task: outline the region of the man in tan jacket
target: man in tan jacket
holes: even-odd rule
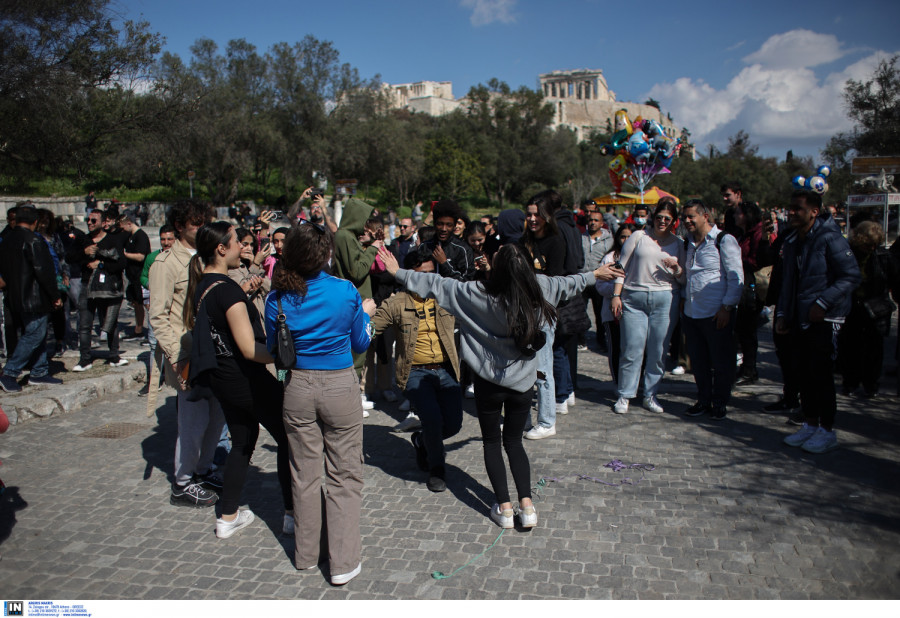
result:
[[[411,437],[419,467],[429,472],[428,489],[434,492],[446,491],[444,441],[460,432],[462,421],[462,392],[459,382],[459,360],[454,337],[455,319],[450,313],[437,305],[433,299],[424,299],[410,292],[401,292],[391,296],[380,305],[372,319],[376,335],[393,326],[397,335],[397,356],[396,375],[397,383],[417,411],[422,423],[422,430],[414,432]],[[424,253],[410,251],[404,261],[404,268],[418,272],[435,272],[434,262]]]
[[[222,489],[222,480],[212,472],[212,461],[225,421],[220,405],[214,398],[207,400],[189,401],[185,370],[190,359],[191,347],[191,333],[185,329],[182,314],[187,292],[189,273],[188,267],[191,257],[196,253],[195,240],[198,229],[212,220],[212,208],[208,205],[194,200],[177,203],[173,208],[171,217],[178,239],[172,247],[158,255],[149,272],[150,308],[150,322],[163,355],[166,383],[177,390],[178,434],[175,451],[175,479],[170,500],[172,505],[199,507],[212,506],[217,500],[216,492]]]

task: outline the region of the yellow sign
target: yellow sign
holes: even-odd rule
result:
[[[857,157],[853,159],[851,168],[852,174],[857,175],[876,176],[880,174],[883,168],[886,174],[900,174],[900,157],[896,156],[885,156],[883,157]]]

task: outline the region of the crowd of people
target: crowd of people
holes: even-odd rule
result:
[[[722,422],[734,387],[757,382],[757,331],[774,309],[773,337],[784,384],[782,396],[764,410],[791,413],[799,428],[783,441],[815,454],[837,447],[834,371],[841,372],[844,392],[876,397],[900,269],[900,247],[884,250],[884,231],[873,221],[859,221],[846,239],[818,193],[795,191],[781,219],[744,198],[739,182],[723,184],[721,206],[664,197],[651,207],[638,204],[621,222],[611,206],[603,214],[592,201],[573,211],[553,189],[530,196],[523,209],[510,209],[472,221],[455,201],[443,199],[409,217],[381,216],[374,207],[354,197],[326,204],[323,192],[308,188],[289,210],[215,222],[213,208],[197,199],[175,203],[159,233],[161,249],[155,253],[135,214],[90,208],[85,233],[26,202],[9,211],[7,228],[0,233],[0,284],[4,293],[4,334],[8,358],[0,380],[4,392],[20,392],[20,373],[30,369],[27,384],[60,384],[49,372],[49,358],[76,338],[80,357],[72,371],[90,372],[96,319],[107,344],[106,362],[115,367],[128,364],[119,351],[119,311],[123,300],[135,307],[135,325],[127,336],[150,346],[153,365],[176,392],[177,426],[170,504],[197,508],[217,506],[216,536],[226,539],[254,522],[254,513],[238,506],[261,426],[273,437],[284,511],[282,532],[295,537],[295,567],[303,571],[327,562],[331,584],[344,585],[360,573],[364,419],[379,396],[408,414],[394,429],[409,432],[414,459],[430,492],[448,489],[446,442],[463,427],[463,398],[473,398],[483,442],[485,468],[495,499],[489,517],[502,528],[537,526],[530,467],[524,441],[556,436],[558,419],[576,403],[578,353],[585,350],[593,310],[596,350],[607,355],[617,398],[611,412],[624,415],[640,393],[645,410],[664,413],[663,380],[670,354],[673,374],[694,373],[696,402],[679,413]],[[72,332],[68,311],[77,311],[77,329]],[[515,502],[508,487],[507,465],[515,486]],[[152,377],[140,394],[159,387]],[[51,324],[55,349],[46,348]]]

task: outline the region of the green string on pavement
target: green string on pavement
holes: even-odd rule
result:
[[[432,578],[437,580],[446,579],[453,576],[483,555],[493,547],[498,542],[506,530],[502,529],[500,533],[493,543],[483,551],[465,564],[458,568],[448,575],[445,574],[439,571],[435,571],[431,573]]]

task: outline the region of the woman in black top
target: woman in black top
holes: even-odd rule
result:
[[[238,511],[238,507],[250,460],[258,438],[261,423],[277,442],[277,469],[285,510],[283,528],[284,534],[292,534],[294,528],[288,444],[282,418],[283,389],[264,366],[274,360],[265,347],[265,334],[258,312],[241,287],[228,276],[228,271],[240,264],[241,246],[231,223],[215,222],[201,227],[196,236],[197,253],[191,260],[187,298],[194,301],[185,303],[184,318],[186,327],[191,329],[195,350],[215,349],[215,367],[194,378],[192,387],[207,385],[220,402],[232,439],[232,448],[225,463],[224,484],[221,496],[221,517],[217,519],[216,535],[226,539],[255,520],[251,510]],[[197,354],[192,356],[192,364],[196,363]]]

